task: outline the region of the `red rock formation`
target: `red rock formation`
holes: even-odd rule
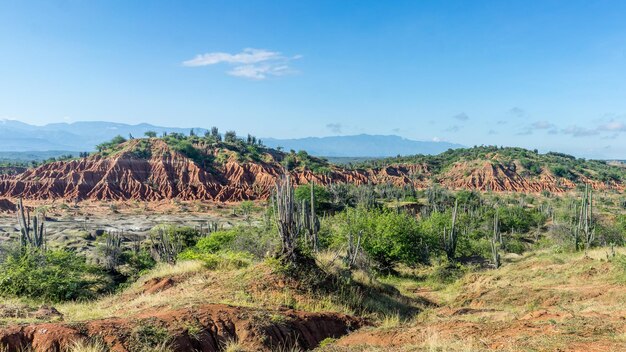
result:
[[[141,140],[132,140],[125,144],[122,150],[108,157],[96,155],[83,159],[50,163],[17,175],[0,175],[0,197],[42,200],[54,199],[79,200],[129,200],[156,201],[168,199],[226,201],[236,201],[268,198],[278,177],[285,172],[275,155],[267,154],[266,161],[250,162],[238,162],[234,156],[222,165],[215,163],[209,168],[204,168],[186,156],[171,149],[163,140],[150,140],[150,158],[138,157],[134,151]],[[575,184],[568,180],[556,177],[546,171],[532,177],[525,174],[522,167],[515,163],[508,165],[492,160],[454,163],[448,170],[434,176],[426,164],[398,164],[369,170],[348,170],[333,166],[328,173],[316,174],[308,170],[291,171],[291,176],[295,184],[305,184],[311,182],[326,185],[333,183],[411,185],[421,189],[428,187],[434,177],[441,186],[452,189],[466,189],[501,192],[563,192],[574,188]],[[582,177],[580,179],[596,189],[624,189],[624,185],[615,183],[607,184]]]

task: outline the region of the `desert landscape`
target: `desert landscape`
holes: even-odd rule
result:
[[[626,352],[626,21],[626,1],[441,0],[437,1],[222,0],[152,1],[96,0],[0,0],[0,352],[413,352]]]
[[[613,351],[625,348],[626,253],[622,247],[626,222],[626,199],[623,195],[626,167],[618,163],[590,161],[556,153],[543,154],[519,148],[483,147],[451,150],[438,155],[377,159],[349,165],[334,164],[303,152],[285,152],[237,138],[227,141],[209,134],[113,139],[94,154],[43,163],[19,173],[4,174],[0,186],[2,209],[0,224],[3,256],[0,292],[5,299],[0,308],[0,342],[7,351],[185,351],[309,350],[332,351],[393,350],[455,351],[522,350]]]

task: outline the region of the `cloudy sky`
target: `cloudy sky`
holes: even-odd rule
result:
[[[0,119],[14,119],[37,124],[66,121],[99,120],[187,127],[213,126],[277,138],[366,133],[397,134],[411,139],[451,141],[468,145],[490,144],[519,146],[566,152],[585,157],[626,158],[626,1],[617,1],[283,1],[188,1],[58,0],[36,1],[9,0],[0,2]]]

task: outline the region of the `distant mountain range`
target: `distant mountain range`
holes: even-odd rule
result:
[[[408,139],[394,135],[377,135],[359,134],[361,135],[343,136],[319,137],[311,137],[296,139],[283,139],[263,138],[264,145],[275,148],[281,147],[285,150],[306,150],[310,155],[332,157],[388,157],[400,155],[413,155],[417,154],[432,155],[438,154],[449,149],[454,149],[463,147],[463,145],[446,142],[424,141],[417,141]]]
[[[69,123],[54,123],[41,126],[33,125],[14,120],[0,120],[0,158],[10,159],[11,152],[19,152],[19,160],[41,154],[41,158],[54,156],[53,150],[59,155],[70,152],[93,151],[96,145],[109,140],[116,135],[142,137],[146,131],[154,131],[160,134],[164,132],[173,132],[189,134],[191,128],[181,128],[157,126],[145,123],[134,125],[120,123],[97,121],[89,121]],[[333,157],[386,157],[400,155],[427,154],[437,154],[447,150],[462,147],[462,145],[444,142],[422,141],[415,141],[392,135],[385,136],[361,134],[350,136],[314,137],[295,139],[285,139],[263,138],[264,143],[269,147],[281,147],[285,150],[306,150],[310,155]],[[204,134],[206,128],[192,128],[196,133]]]
[[[176,128],[156,126],[147,124],[132,125],[121,123],[94,121],[67,123],[54,123],[41,126],[32,125],[14,120],[0,120],[0,152],[51,151],[91,151],[95,149],[95,145],[109,140],[118,134],[127,137],[131,134],[137,137],[142,137],[146,131],[154,131],[158,133],[166,132],[190,133],[190,128]],[[205,129],[195,129],[199,134],[204,133]]]

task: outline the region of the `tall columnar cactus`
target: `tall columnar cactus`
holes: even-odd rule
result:
[[[310,200],[308,208],[306,203],[303,199],[301,208],[302,212],[301,221],[303,222],[302,226],[307,232],[307,241],[310,245],[313,251],[317,253],[318,247],[318,234],[320,227],[320,222],[317,216],[315,209],[315,204],[314,185],[312,181],[310,184]]]
[[[349,231],[348,236],[348,241],[347,254],[345,260],[349,268],[353,268],[355,266],[361,247],[361,243],[363,232],[363,230],[359,230],[355,241],[352,231]]]
[[[302,230],[302,222],[300,218],[300,214],[297,210],[294,191],[288,175],[278,178],[276,183],[275,200],[275,213],[278,230],[282,245],[281,256],[284,259],[292,262],[296,261],[298,254],[297,249],[298,239]]]
[[[585,247],[585,252],[589,249],[595,238],[595,225],[593,219],[593,196],[592,189],[586,183],[583,196],[581,201],[581,205],[580,209],[578,222],[576,231],[577,237],[581,237],[583,239]]]
[[[218,231],[219,227],[219,225],[217,221],[207,221],[205,227],[205,224],[201,223],[199,225],[199,230],[200,236],[204,237],[208,236],[212,233]]]
[[[444,226],[443,237],[444,249],[449,260],[455,260],[455,254],[457,245],[458,235],[456,228],[456,223],[458,207],[458,200],[455,200],[455,205],[452,214],[452,222],[450,231],[448,232]]]
[[[496,269],[499,268],[500,265],[499,244],[501,244],[501,234],[499,228],[499,218],[497,210],[494,216],[494,221],[493,236],[491,240],[492,261]]]
[[[183,248],[183,239],[177,234],[168,232],[166,228],[160,228],[150,237],[151,243],[151,251],[158,261],[165,262],[172,264],[176,262],[176,258]]]
[[[38,212],[32,219],[32,227],[31,222],[30,210],[24,207],[21,197],[18,201],[16,214],[20,230],[20,243],[22,247],[30,247],[40,249],[45,249],[46,242],[45,239],[45,214]]]
[[[119,264],[122,253],[122,234],[111,233],[106,237],[106,241],[102,249],[104,258],[104,265],[107,270],[112,270],[116,268]]]

